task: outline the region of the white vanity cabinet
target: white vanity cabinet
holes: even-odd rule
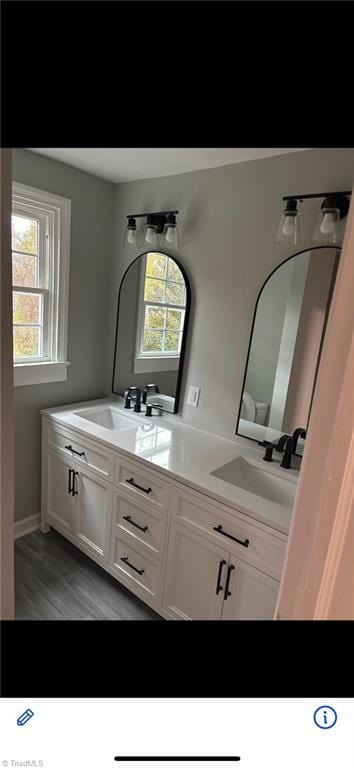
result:
[[[229,558],[229,554],[218,547],[213,543],[171,520],[167,554],[163,606],[166,617],[178,619],[221,619],[223,604],[223,593],[218,589],[217,585]]]
[[[227,566],[228,582],[224,582],[224,598],[221,619],[226,620],[234,620],[271,619],[274,614],[279,586],[279,582],[245,562],[231,556]]]
[[[108,560],[109,554],[112,496],[111,484],[104,478],[113,476],[113,453],[92,445],[91,441],[81,440],[77,443],[72,433],[54,429],[52,425],[43,424],[42,485],[42,531],[48,531],[48,525],[56,529],[98,562]]]
[[[213,543],[178,524],[172,521],[167,556],[165,585],[163,605],[165,616],[169,618],[202,620],[269,619],[273,617],[279,585],[277,581],[241,560],[231,556],[229,552],[218,547]]]
[[[43,416],[42,459],[42,531],[47,532],[52,526],[166,619],[200,620],[272,619],[274,612],[287,540],[287,536],[217,500],[178,481],[143,462],[82,434]]]
[[[166,561],[166,571],[163,604],[164,616],[172,618],[199,619],[269,619],[273,617],[279,585],[282,561],[285,554],[285,537],[281,538],[268,533],[264,526],[251,524],[241,512],[230,516],[230,510],[200,494],[175,484],[171,508],[171,520]]]
[[[115,459],[112,522],[110,556],[110,566],[112,574],[139,597],[160,613],[161,606],[165,547],[169,502],[170,484],[158,474],[137,462],[129,461],[118,454]]]
[[[69,492],[69,482],[71,478],[74,465],[69,459],[59,454],[54,450],[49,448],[47,453],[44,470],[45,472],[45,496],[46,500],[45,519],[47,521],[61,532],[73,535],[75,520],[75,507],[74,498]],[[42,511],[42,527],[43,525],[43,509]],[[42,495],[42,505],[43,503],[43,493]]]
[[[76,503],[75,526],[75,536],[77,541],[81,543],[83,550],[92,554],[97,558],[107,561],[109,553],[112,491],[110,485],[92,472],[83,467],[79,467],[75,476],[75,498]]]

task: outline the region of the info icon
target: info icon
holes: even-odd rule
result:
[[[331,706],[323,705],[315,710],[313,717],[315,723],[319,728],[324,729],[329,729],[333,727],[337,721],[337,713]]]

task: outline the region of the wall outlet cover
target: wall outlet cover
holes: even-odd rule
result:
[[[187,399],[187,404],[193,407],[198,407],[201,388],[197,386],[193,385],[190,385],[189,387]]]

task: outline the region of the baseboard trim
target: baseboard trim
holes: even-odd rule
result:
[[[39,513],[17,521],[14,525],[14,539],[16,539],[32,532],[39,529],[40,525],[40,515]]]

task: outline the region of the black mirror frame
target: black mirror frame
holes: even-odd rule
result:
[[[151,252],[158,253],[174,260],[181,272],[185,281],[186,293],[186,301],[184,323],[178,369],[176,385],[176,391],[173,414],[178,413],[185,354],[189,321],[191,304],[191,288],[189,278],[185,268],[175,256],[164,251],[156,249],[152,251],[148,250],[139,254],[133,259],[125,270],[121,279],[118,296],[116,328],[114,354],[112,384],[112,393],[117,395],[121,394],[114,391],[114,385],[116,364],[118,337],[119,312],[122,287],[128,271],[137,260]],[[170,414],[171,412],[163,411]]]
[[[307,423],[305,429],[308,429],[314,394],[318,373],[320,358],[321,358],[323,343],[326,331],[330,306],[332,298],[334,286],[336,279],[340,254],[342,247],[334,244],[330,245],[325,244],[318,246],[308,247],[297,252],[288,257],[275,267],[263,283],[257,297],[251,328],[250,338],[245,366],[245,370],[242,384],[240,401],[236,425],[235,435],[251,440],[253,442],[259,443],[257,439],[246,436],[238,432],[242,406],[242,397],[245,386],[254,330],[258,306],[262,293],[266,285],[275,272],[286,263],[295,257],[310,251],[328,249],[337,251],[335,264],[331,281],[323,328],[321,338],[319,351],[315,374],[310,403]],[[294,454],[300,456],[302,454]]]

